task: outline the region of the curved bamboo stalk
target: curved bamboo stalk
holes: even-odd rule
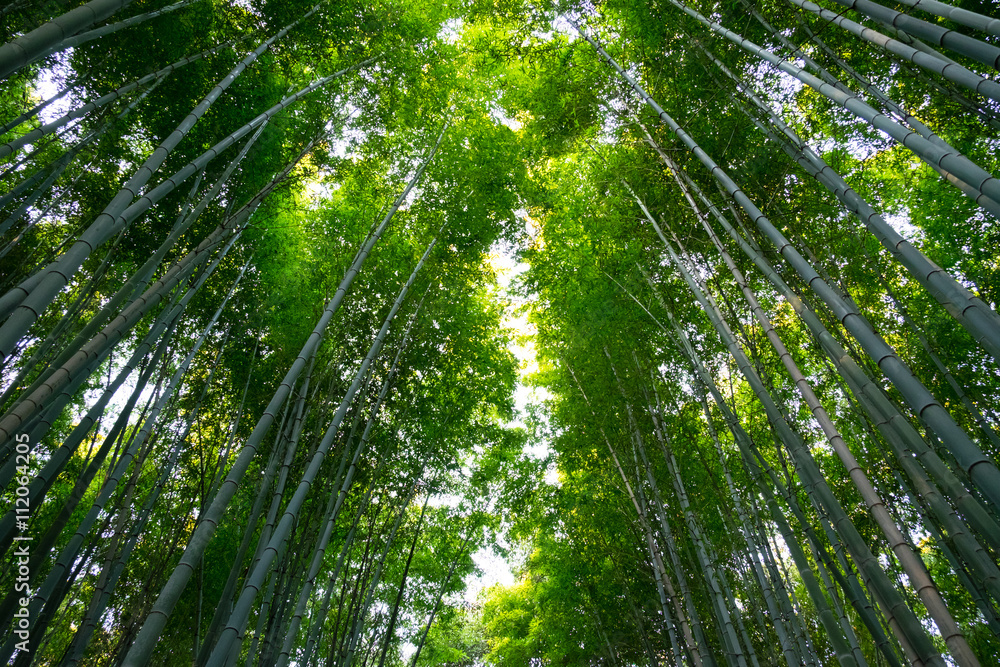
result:
[[[294,362],[260,418],[253,432],[238,455],[211,505],[202,517],[194,531],[179,563],[162,589],[133,644],[124,659],[124,666],[138,667],[146,664],[168,618],[202,556],[225,510],[256,453],[261,441],[273,422],[274,415],[283,403],[332,318],[365,260],[395,214],[419,180],[444,137],[444,129],[435,145],[376,229],[363,246]]]
[[[41,59],[61,51],[78,46],[85,43],[154,18],[167,14],[203,0],[182,0],[166,7],[139,15],[99,28],[94,29],[65,38],[58,44],[53,46],[34,59]]]
[[[1000,469],[965,433],[881,337],[871,330],[864,319],[833,291],[728,175],[645,91],[630,75],[626,72],[581,28],[576,28],[594,48],[603,60],[613,67],[628,84],[705,166],[754,222],[762,232],[809,286],[822,298],[841,322],[857,339],[899,390],[907,401],[941,438],[976,485],[995,507],[1000,507]],[[910,131],[909,133],[928,145],[928,141]]]
[[[74,352],[66,362],[33,392],[21,401],[0,420],[0,440],[11,437],[35,414],[45,407],[48,397],[59,391],[86,372],[86,368],[103,359],[134,325],[157,305],[173,287],[181,281],[186,270],[227,238],[235,238],[263,200],[283,181],[294,167],[311,148],[311,143],[244,206],[227,219],[186,256],[171,266],[163,276],[140,297],[136,299],[91,340]]]
[[[855,95],[825,83],[820,79],[748,40],[676,0],[668,0],[672,5],[748,52],[761,58],[807,85],[908,148],[922,160],[954,176],[957,181],[968,184],[980,194],[972,199],[978,203],[984,197],[1000,204],[1000,181],[980,167],[959,154],[948,151],[921,136],[916,131],[905,128],[873,108]],[[641,95],[645,101],[649,96],[642,92]],[[630,85],[636,86],[633,79]]]
[[[129,5],[134,0],[92,0],[84,5],[76,8],[52,20],[29,33],[0,46],[0,81],[41,57],[44,52],[64,39],[88,27],[109,17],[121,9]]]
[[[113,234],[129,226],[136,218],[188,177],[202,168],[220,152],[285,106],[298,99],[298,94],[288,98],[241,128],[195,160],[203,164],[191,163],[179,173],[140,197],[140,193],[174,149],[229,86],[262,54],[303,20],[317,11],[321,5],[316,5],[300,19],[288,24],[233,67],[146,159],[74,244],[44,270],[44,275],[33,289],[20,300],[20,304],[0,328],[0,359],[5,359],[18,339],[22,337],[95,248],[104,243]],[[305,89],[311,91],[319,83],[327,83],[342,72],[316,82]]]
[[[935,45],[945,48],[995,69],[1000,69],[1000,48],[962,34],[954,30],[918,19],[868,0],[833,0],[838,4],[920,38],[929,40]]]
[[[296,638],[310,596],[321,567],[326,548],[345,500],[352,485],[360,456],[366,448],[370,433],[378,413],[398,372],[399,364],[408,342],[410,333],[420,311],[421,302],[413,312],[401,338],[396,354],[371,411],[371,416],[367,423],[347,471],[342,479],[343,464],[347,461],[349,439],[345,440],[344,454],[335,484],[340,486],[336,497],[332,493],[326,513],[326,521],[322,535],[317,544],[304,584],[300,589],[294,613],[285,634],[285,639],[274,663],[277,667],[284,667],[290,659],[292,644]],[[387,458],[384,454],[379,457],[379,470]],[[427,253],[435,246],[433,241]]]
[[[786,347],[743,276],[710,225],[678,174],[675,166],[674,178],[716,249],[720,254],[747,302],[796,387],[823,431],[827,441],[843,463],[852,481],[906,573],[911,585],[935,621],[951,652],[961,664],[974,665],[978,662],[931,577],[923,561],[910,543],[903,535],[874,486],[848,447],[838,429],[820,402],[813,389]]]
[[[914,47],[880,33],[823,8],[808,0],[787,0],[795,6],[815,14],[821,18],[870,43],[874,44],[899,57],[916,65],[941,76],[946,79],[995,101],[1000,101],[1000,84],[977,74],[956,63],[950,63],[921,51]]]
[[[365,379],[374,360],[381,351],[389,329],[417,276],[436,244],[436,238],[429,245],[394,302],[365,358],[358,370],[323,438],[311,460],[293,496],[289,501],[279,522],[253,570],[248,576],[242,592],[207,664],[213,667],[223,667],[236,635],[244,628],[250,613],[253,601],[263,584],[263,579],[278,550],[287,540],[300,509],[338,432],[345,416],[358,390]],[[341,489],[343,496],[351,481],[350,472]],[[355,455],[356,461],[361,452],[360,446]],[[383,386],[383,397],[388,388]],[[332,532],[332,523],[328,527]]]
[[[75,560],[84,539],[94,525],[124,475],[134,460],[147,453],[153,426],[186,372],[194,354],[189,354],[177,370],[138,434],[133,440],[124,456],[120,458],[113,471],[109,474],[86,516],[81,521],[75,533],[61,553],[59,558],[44,582],[30,600],[29,608],[33,626],[38,623],[41,610],[59,602],[55,593],[58,587],[65,593],[65,587],[60,585],[64,574]],[[193,298],[238,237],[233,237],[195,284],[185,293],[185,298]],[[9,659],[14,650],[15,638],[11,636],[0,652],[0,659]],[[31,559],[38,561],[49,554],[36,552]],[[35,562],[30,571],[39,571],[40,562]],[[12,602],[9,606],[12,614],[13,608]],[[40,632],[34,635],[40,638]]]

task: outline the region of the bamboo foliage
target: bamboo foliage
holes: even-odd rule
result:
[[[791,0],[493,3],[99,0],[9,4],[0,61],[0,484],[8,504],[0,512],[2,654],[11,665],[426,665],[929,666],[989,664],[1000,648],[1000,414],[997,237],[998,24],[989,9],[924,0]],[[463,597],[484,547],[517,559],[514,583]],[[532,342],[521,380],[547,392],[515,411],[515,340]],[[506,283],[506,254],[520,264]]]

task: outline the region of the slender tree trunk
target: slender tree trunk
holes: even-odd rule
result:
[[[858,566],[864,573],[870,587],[880,601],[886,616],[901,642],[912,647],[916,657],[923,665],[945,665],[912,612],[886,577],[880,566],[830,490],[811,457],[796,434],[790,429],[723,321],[708,298],[699,288],[671,247],[667,244],[668,253],[713,322],[758,398],[763,404],[778,435],[796,461],[798,470],[807,491],[824,509],[832,514],[839,533],[843,536]],[[975,656],[962,656],[960,652],[957,658],[972,658],[968,665],[979,666]]]
[[[888,541],[890,547],[905,570],[911,585],[934,619],[951,652],[961,665],[977,665],[978,662],[930,576],[922,560],[900,531],[868,477],[856,459],[781,339],[741,273],[718,238],[677,172],[675,164],[674,177],[695,214],[730,271],[771,344],[825,435],[827,441],[839,457],[872,516]]]
[[[93,24],[104,20],[121,9],[131,4],[132,0],[93,0],[52,20],[31,32],[16,39],[0,47],[0,81],[11,74],[41,57],[49,49],[58,44],[62,40],[77,33]]]
[[[835,0],[838,4],[904,31],[922,39],[927,39],[935,45],[940,46],[967,57],[994,69],[1000,69],[1000,48],[981,41],[940,25],[930,23],[867,0]]]
[[[214,247],[228,238],[233,239],[238,237],[245,222],[250,218],[264,198],[280,184],[298,161],[302,159],[311,146],[307,146],[286,168],[269,183],[247,204],[227,219],[192,251],[176,263],[151,287],[144,294],[129,305],[97,335],[89,342],[73,353],[69,360],[65,363],[35,390],[22,399],[0,421],[0,437],[5,435],[8,439],[39,411],[46,406],[49,397],[74,381],[81,382],[90,374],[89,370],[105,358],[112,349],[139,320],[161,302],[165,295],[199,264],[206,261]]]
[[[414,312],[401,339],[399,348],[371,412],[371,417],[368,422],[356,449],[349,468],[342,481],[343,464],[347,459],[349,438],[345,443],[341,467],[334,486],[340,485],[337,495],[331,495],[326,515],[326,524],[322,536],[317,544],[312,562],[309,568],[305,583],[300,589],[298,601],[284,642],[275,664],[279,667],[284,667],[290,657],[292,644],[297,636],[302,617],[321,567],[326,548],[344,501],[352,484],[358,461],[366,446],[372,426],[385,399],[392,382],[396,375],[401,358],[407,344],[410,332],[420,310],[418,306]],[[426,259],[436,242],[432,242],[424,256]],[[335,435],[333,423],[327,434],[332,439],[331,431]],[[384,454],[380,458],[379,468],[386,458]],[[349,403],[349,398],[345,398],[343,403]],[[419,265],[414,271],[414,276],[419,269]],[[334,423],[338,423],[335,416]],[[321,442],[320,449],[324,448]]]
[[[462,542],[455,557],[452,560],[448,573],[440,587],[423,632],[412,657],[410,667],[416,667],[421,652],[426,642],[427,636],[431,627],[444,595],[450,583],[459,562],[464,554],[473,534],[471,529]]]
[[[1000,470],[958,426],[947,412],[916,378],[883,340],[869,328],[863,319],[838,297],[735,183],[661,107],[595,42],[580,29],[581,33],[599,53],[659,116],[709,170],[803,279],[823,299],[844,325],[864,346],[867,352],[890,378],[916,412],[939,434],[962,467],[995,507],[1000,507]],[[992,178],[986,173],[984,183]],[[930,143],[921,137],[917,137],[921,142]]]
[[[138,194],[180,141],[221,94],[249,64],[279,37],[290,29],[290,25],[266,42],[232,70],[157,149],[152,153],[75,243],[46,268],[0,298],[0,313],[12,312],[0,329],[0,359],[5,359],[14,345],[27,331],[41,313],[78,270],[93,249],[105,243],[111,236],[128,227],[137,218],[189,177],[202,169],[220,153],[279,112],[302,97],[352,69],[350,67],[318,80],[284,99],[235,131],[172,176],[137,199]],[[373,59],[369,59],[357,65],[362,66]]]
[[[207,664],[221,666],[236,633],[244,627],[254,598],[263,582],[263,577],[278,548],[284,544],[301,505],[304,501],[347,412],[374,359],[380,352],[389,328],[404,300],[418,273],[434,248],[436,240],[431,243],[414,269],[393,305],[334,417],[328,430],[292,498],[286,506],[284,513],[259,562],[249,576],[225,630],[220,635],[219,642]]]
[[[694,629],[693,635],[683,615],[679,615],[689,651],[702,664],[714,667],[716,663],[705,638],[699,616],[694,606],[690,591],[686,589],[684,571],[679,562],[676,549],[672,547],[672,535],[665,520],[661,528],[672,559],[672,563],[681,583],[683,595]],[[663,587],[671,586],[660,553],[656,546],[644,506],[639,500],[620,462],[616,452],[602,426],[598,426],[610,454],[644,530],[651,561]],[[566,366],[597,423],[598,418],[590,401],[573,369],[566,362]],[[665,618],[670,618],[665,599],[661,599]]]
[[[832,23],[870,43],[874,44],[907,61],[943,77],[948,80],[996,101],[1000,101],[1000,84],[976,74],[954,62],[950,63],[876,31],[865,27],[838,14],[822,8],[809,0],[788,0],[791,4],[804,10],[814,13],[826,21]]]
[[[36,58],[40,59],[93,40],[146,21],[172,12],[203,0],[182,0],[164,8],[132,17],[103,27],[94,29],[66,38]]]

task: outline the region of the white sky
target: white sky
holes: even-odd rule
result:
[[[520,378],[514,395],[516,411],[522,414],[530,403],[540,403],[548,398],[547,390],[531,388],[524,383],[525,378],[538,370],[533,340],[527,337],[535,333],[534,326],[529,323],[527,313],[518,308],[525,301],[511,292],[511,284],[514,279],[528,269],[528,265],[515,259],[512,247],[494,247],[490,257],[491,264],[497,272],[500,289],[499,297],[509,299],[514,307],[508,310],[503,325],[513,331],[515,337],[510,349],[520,363]],[[480,576],[471,576],[466,579],[465,601],[474,602],[482,591],[496,584],[512,585],[515,580],[511,565],[488,548],[482,548],[473,555],[474,562],[484,573]],[[550,451],[546,443],[529,449],[528,453],[537,458],[546,457]],[[559,483],[554,468],[546,476],[546,482],[550,484]],[[518,217],[526,223],[530,224],[524,211],[518,211]],[[523,426],[522,422],[516,417],[510,426]]]

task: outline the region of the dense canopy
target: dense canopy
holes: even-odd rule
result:
[[[320,0],[9,0],[0,10],[0,551],[0,660],[14,665],[647,666],[1000,666],[1000,6],[991,0],[608,0]],[[512,564],[514,583],[474,590],[489,550]]]

